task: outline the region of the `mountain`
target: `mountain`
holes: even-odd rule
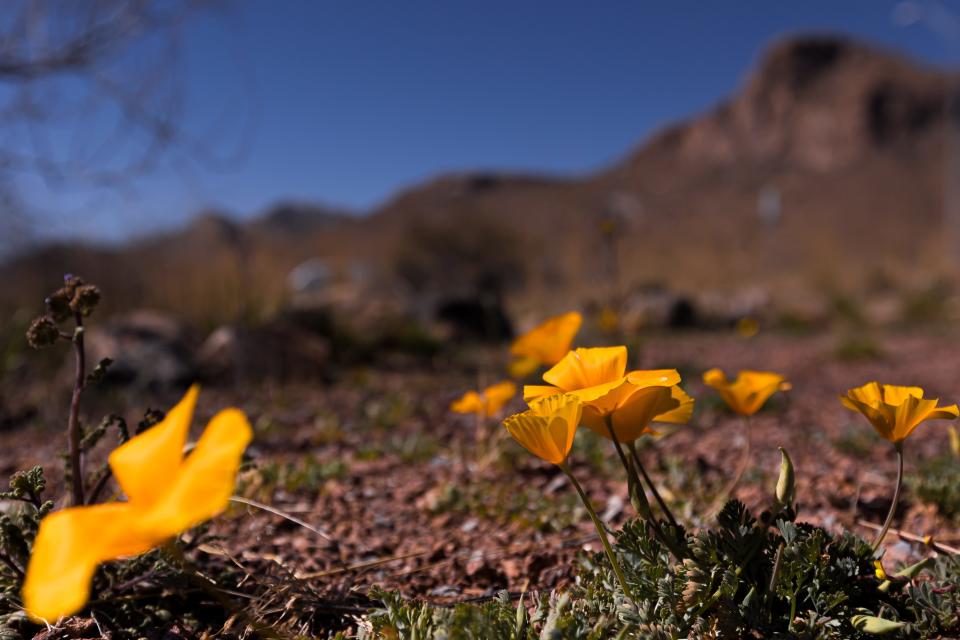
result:
[[[571,180],[538,175],[478,173],[441,176],[405,190],[363,218],[308,205],[284,204],[243,225],[221,215],[207,213],[181,232],[138,242],[115,252],[92,252],[74,267],[77,249],[51,248],[8,264],[3,271],[25,277],[42,261],[44,273],[69,269],[116,273],[119,264],[135,272],[158,271],[194,282],[201,268],[214,269],[218,283],[242,280],[232,291],[277,292],[288,270],[304,258],[319,257],[344,274],[357,264],[389,281],[393,273],[408,268],[442,283],[488,258],[522,276],[513,290],[580,301],[594,297],[615,278],[625,287],[655,282],[686,290],[731,290],[759,283],[786,296],[811,285],[846,286],[882,272],[906,276],[943,270],[953,244],[952,226],[944,220],[945,171],[958,167],[945,161],[947,133],[956,130],[956,121],[946,116],[956,77],[838,35],[800,35],[775,41],[732,95],[707,112],[659,131],[618,162],[599,172]],[[199,290],[192,295],[206,300],[210,296]]]

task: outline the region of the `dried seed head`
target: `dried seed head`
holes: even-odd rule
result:
[[[57,323],[65,321],[72,316],[71,303],[72,293],[65,287],[56,291],[46,298],[45,303],[49,315]]]
[[[34,348],[38,349],[52,346],[60,337],[59,330],[54,320],[50,317],[45,315],[37,318],[32,322],[26,333],[26,337],[29,344]]]
[[[89,316],[99,303],[101,296],[99,288],[94,285],[89,285],[85,284],[77,287],[70,304],[70,308],[84,316]]]

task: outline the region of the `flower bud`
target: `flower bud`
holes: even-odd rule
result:
[[[99,288],[94,285],[79,285],[76,289],[70,304],[72,310],[79,313],[84,316],[89,316],[99,303],[101,295]]]
[[[873,635],[881,635],[889,633],[897,632],[907,625],[903,622],[888,620],[883,618],[867,615],[854,615],[849,622],[858,630]]]
[[[65,321],[73,315],[71,308],[72,293],[66,288],[61,288],[56,291],[46,298],[45,303],[49,316],[57,323]]]
[[[796,497],[795,480],[795,475],[792,462],[787,452],[782,447],[778,447],[781,454],[781,462],[780,473],[776,487],[775,495],[777,503],[780,507],[787,507],[793,505]]]
[[[31,347],[39,349],[51,346],[56,343],[60,336],[59,330],[56,324],[52,318],[45,315],[37,318],[32,322],[26,333],[27,340]]]
[[[72,274],[64,274],[64,289],[68,291],[71,295],[75,292],[76,288],[84,284],[82,279]]]

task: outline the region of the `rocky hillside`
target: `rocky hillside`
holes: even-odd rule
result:
[[[655,281],[686,290],[739,288],[757,282],[793,291],[792,285],[855,280],[881,271],[907,275],[944,269],[951,243],[944,220],[946,107],[950,77],[892,53],[830,35],[787,38],[771,46],[741,87],[710,111],[657,133],[607,170],[571,181],[539,176],[476,174],[444,176],[408,189],[363,218],[309,207],[280,207],[255,222],[242,225],[208,214],[183,231],[113,251],[66,247],[48,248],[4,267],[20,283],[75,268],[91,274],[136,273],[126,292],[142,303],[152,302],[146,293],[170,289],[160,300],[241,305],[240,297],[282,289],[286,272],[305,258],[318,257],[344,278],[361,271],[369,278],[390,283],[398,272],[417,286],[452,288],[509,272],[519,276],[506,285],[512,290],[583,300],[618,282],[621,289]],[[201,277],[201,270],[213,271],[215,278]],[[476,265],[490,258],[494,266]]]

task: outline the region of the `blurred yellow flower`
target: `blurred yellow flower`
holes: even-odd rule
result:
[[[759,333],[760,327],[758,320],[751,316],[745,316],[738,321],[736,327],[736,331],[739,336],[743,338],[751,338],[755,336]]]
[[[109,457],[109,464],[128,501],[69,508],[51,514],[43,519],[34,543],[23,587],[23,606],[33,618],[52,621],[80,610],[88,600],[91,581],[97,565],[108,560],[140,554],[221,512],[228,503],[244,450],[252,437],[252,431],[244,414],[236,409],[225,409],[213,417],[191,453],[185,459],[183,452],[199,390],[195,385],[160,423],[116,449]]]
[[[615,309],[609,306],[605,306],[601,311],[598,320],[599,329],[604,333],[609,334],[617,333],[621,329],[620,316]]]
[[[720,369],[715,368],[703,373],[703,382],[718,391],[725,402],[732,410],[741,415],[750,416],[760,410],[769,397],[778,391],[790,390],[791,386],[782,375],[770,372],[742,370],[734,381],[729,381]]]
[[[491,417],[499,413],[502,409],[517,393],[517,387],[513,382],[503,381],[486,388],[480,392],[469,391],[450,405],[450,410],[456,413],[477,415]]]
[[[580,348],[572,352],[542,376],[550,385],[529,385],[524,388],[524,398],[528,401],[561,393],[575,394],[583,403],[583,425],[600,435],[610,438],[607,420],[611,420],[614,432],[620,442],[630,442],[649,430],[649,424],[653,421],[685,423],[692,413],[693,401],[679,386],[680,377],[676,369],[640,370],[626,373],[627,351],[625,346],[595,348]]]
[[[576,396],[565,394],[558,394],[538,400],[530,404],[530,409],[522,413],[512,415],[503,422],[504,426],[514,439],[533,454],[553,464],[562,465],[566,459],[572,447],[576,431],[581,419],[581,402]]]
[[[517,358],[510,366],[510,375],[516,378],[522,378],[530,374],[542,365],[552,366],[561,360],[570,349],[573,340],[582,325],[582,315],[577,312],[569,312],[562,315],[551,318],[516,339],[511,346],[510,353]]]
[[[923,388],[888,385],[871,382],[860,387],[849,390],[846,396],[841,396],[840,400],[847,408],[861,413],[870,421],[881,437],[899,446],[923,421],[934,419],[956,419],[960,414],[957,405],[938,406],[938,399],[925,399]]]

